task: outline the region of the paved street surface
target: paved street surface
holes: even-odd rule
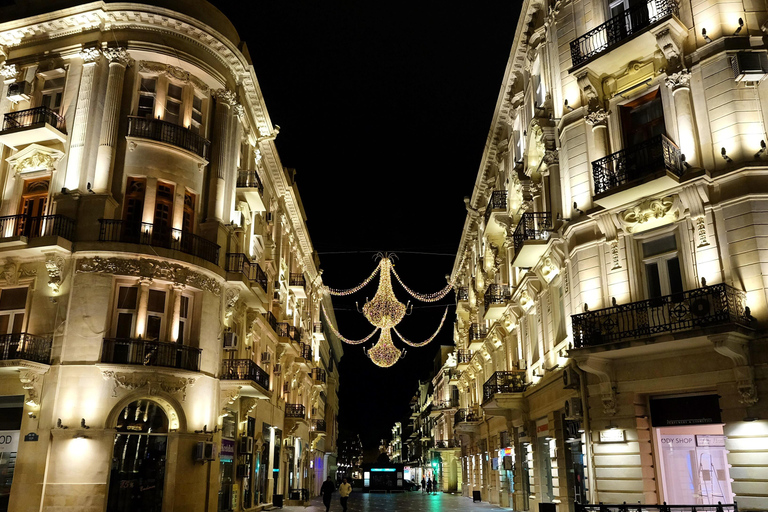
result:
[[[458,512],[497,511],[510,510],[486,503],[472,503],[472,499],[444,493],[429,495],[418,492],[387,494],[365,494],[358,492],[353,492],[348,503],[348,512]],[[290,512],[324,512],[325,508],[320,498],[314,498],[309,507],[284,507],[283,510]],[[331,505],[330,512],[342,512],[338,493],[334,493]]]

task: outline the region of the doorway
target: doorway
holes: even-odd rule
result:
[[[20,205],[16,236],[25,236],[29,238],[41,236],[43,227],[42,225],[43,217],[46,213],[49,190],[50,178],[47,177],[38,179],[26,180],[24,182]]]

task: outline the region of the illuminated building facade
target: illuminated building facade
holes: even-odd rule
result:
[[[522,4],[513,44],[472,195],[453,272],[458,300],[455,332],[459,403],[453,426],[461,442],[462,493],[519,510],[533,510],[548,502],[563,512],[576,503],[686,504],[737,503],[740,510],[768,509],[768,423],[765,327],[768,322],[764,268],[768,258],[762,245],[768,153],[765,121],[767,56],[763,36],[768,13],[764,5],[682,1],[526,0]]]
[[[1,123],[0,284],[0,473],[0,511],[258,510],[278,499],[305,501],[335,469],[338,363],[343,350],[319,314],[321,300],[332,313],[330,298],[324,294],[293,171],[282,166],[273,141],[279,130],[272,125],[246,47],[229,21],[209,3],[167,0],[148,3],[4,2],[0,27]]]

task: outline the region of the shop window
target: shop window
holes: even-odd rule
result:
[[[157,80],[155,77],[142,77],[140,80],[137,116],[152,119],[155,117],[155,103]]]
[[[17,455],[21,433],[21,424],[23,415],[24,397],[17,394],[17,396],[0,396],[0,430],[3,434],[0,438],[0,480],[0,511],[7,512],[16,463]]]
[[[642,251],[647,297],[651,299],[683,292],[683,281],[676,238],[674,233],[663,237],[647,241],[642,244]]]
[[[8,288],[0,290],[0,335],[9,334],[16,334],[24,332],[28,289],[26,286],[19,288]]]
[[[138,400],[125,407],[119,414],[115,428],[117,432],[114,443],[107,508],[107,512],[131,512],[137,510],[152,512],[162,512],[167,450],[167,434],[169,430],[169,423],[166,414],[158,404],[149,400]]]

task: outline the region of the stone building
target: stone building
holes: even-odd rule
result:
[[[3,190],[0,205],[0,432],[0,510],[112,511],[125,510],[258,510],[278,499],[305,501],[336,468],[338,364],[343,348],[325,327],[334,320],[331,302],[323,287],[293,171],[282,166],[273,141],[279,129],[271,123],[247,49],[229,20],[209,3],[169,0],[135,3],[52,1],[4,2],[0,15],[0,117],[0,182]]]
[[[768,420],[765,328],[768,323],[764,271],[768,258],[764,245],[768,160],[766,126],[768,56],[764,40],[768,15],[765,4],[679,1],[523,0],[515,36],[472,195],[452,275],[457,282],[456,355],[460,407],[454,418],[455,434],[461,439],[462,492],[518,510],[533,510],[548,502],[563,511],[578,503],[704,504],[737,502],[740,510],[768,509]]]

